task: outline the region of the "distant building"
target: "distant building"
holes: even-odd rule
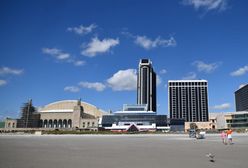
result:
[[[246,84],[246,85],[242,87],[236,91],[235,92],[235,97],[236,107],[236,111],[248,111],[248,84]]]
[[[150,111],[147,110],[147,105],[123,105],[123,109],[122,111],[118,111],[112,114],[106,115],[103,116],[100,123],[100,127],[101,127],[107,130],[116,131],[127,131],[132,128],[136,128],[136,131],[155,131],[158,129],[165,129],[168,125],[167,120],[167,116],[165,115],[157,115],[156,112]]]
[[[6,117],[5,122],[4,128],[16,128],[17,126],[17,120],[15,119],[7,118]]]
[[[191,124],[195,124],[197,128],[197,129],[202,130],[216,130],[220,129],[227,128],[227,125],[225,125],[226,122],[223,114],[227,114],[225,113],[209,113],[209,121],[207,122],[186,122],[184,123],[184,127],[185,131],[189,131],[191,127]],[[219,125],[223,124],[224,122],[224,127],[223,125],[221,126]],[[221,116],[223,117],[220,117]]]
[[[64,101],[59,101],[51,103],[45,106],[40,108],[37,110],[30,106],[29,107],[30,103],[25,105],[25,108],[22,108],[22,115],[20,119],[13,119],[7,118],[5,121],[5,128],[38,128],[61,129],[98,129],[98,124],[99,118],[101,118],[103,114],[107,114],[107,113],[88,103],[84,102],[80,100],[62,100]]]
[[[183,119],[168,119],[168,122],[170,129],[171,132],[184,132],[185,130],[185,120]]]
[[[214,113],[210,113],[211,118],[213,118],[210,120],[215,122],[211,122],[215,124],[214,128],[219,130],[224,129],[230,129],[228,128],[235,129],[248,129],[248,112],[246,111],[241,111],[237,112],[230,112]]]
[[[187,122],[208,122],[209,120],[208,107],[208,82],[205,80],[169,80],[168,83],[168,106],[171,120],[172,119],[184,119],[186,123]]]
[[[98,123],[99,119],[105,112],[90,104],[85,102],[83,102],[80,100],[63,100],[65,101],[60,101],[49,104],[42,108],[38,110],[38,111],[40,115],[40,127],[47,128],[57,128],[61,129],[68,128],[76,128],[83,129],[98,128]]]
[[[152,111],[156,112],[156,74],[153,69],[152,64],[152,62],[148,59],[141,59],[139,65],[139,69],[137,79],[137,104],[143,105],[141,104],[147,104],[148,110],[148,111]]]

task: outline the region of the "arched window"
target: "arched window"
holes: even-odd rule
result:
[[[49,121],[49,128],[52,128],[52,123],[53,125],[51,118]]]
[[[11,127],[11,123],[9,121],[8,126],[9,129]]]
[[[48,126],[48,122],[45,118],[44,123],[44,128],[47,128]]]
[[[63,121],[63,128],[67,128],[67,120],[65,118]]]
[[[58,121],[55,119],[53,123],[53,127],[56,128],[58,127]]]
[[[58,122],[58,128],[62,128],[62,121],[61,118]]]
[[[72,126],[72,120],[70,118],[68,121],[68,128],[71,128]]]
[[[15,128],[15,123],[12,123],[12,128]]]

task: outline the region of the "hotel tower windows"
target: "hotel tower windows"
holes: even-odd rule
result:
[[[175,119],[185,119],[186,122],[205,122],[209,120],[208,107],[208,85],[206,80],[170,80],[168,83],[168,100],[169,98],[168,104],[170,116],[170,118]]]

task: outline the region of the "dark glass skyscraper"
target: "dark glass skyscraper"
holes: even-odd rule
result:
[[[137,104],[147,104],[147,107],[148,111],[152,111],[156,112],[156,74],[153,69],[152,66],[152,62],[148,59],[141,59],[139,65],[139,69],[137,83]]]
[[[248,84],[246,84],[246,85],[242,87],[235,92],[235,97],[236,107],[236,111],[248,111]]]
[[[168,83],[168,105],[171,119],[185,119],[185,122],[205,122],[209,120],[208,105],[208,85],[206,80],[170,80]]]

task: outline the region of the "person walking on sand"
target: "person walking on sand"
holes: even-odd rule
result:
[[[227,132],[227,137],[229,145],[230,144],[232,144],[232,132],[233,132],[230,128]]]
[[[221,134],[222,143],[226,145],[226,141],[227,135],[225,131],[222,131]]]

